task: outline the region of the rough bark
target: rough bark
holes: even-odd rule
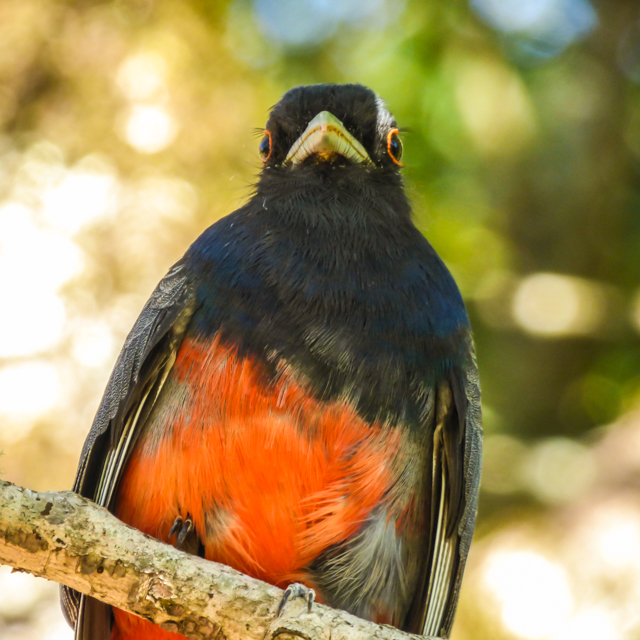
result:
[[[301,598],[288,603],[281,618],[276,618],[275,613],[283,593],[280,589],[242,574],[228,567],[181,552],[124,524],[106,510],[72,492],[35,492],[0,480],[0,563],[67,585],[81,592],[154,622],[169,630],[181,633],[189,638],[205,639],[250,640],[287,639],[295,636],[310,640],[407,640],[414,637],[387,626],[374,624],[319,604],[315,604],[311,613],[306,613],[306,604]]]

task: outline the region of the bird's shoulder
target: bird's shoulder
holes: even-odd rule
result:
[[[281,217],[260,214],[253,202],[209,227],[191,246],[185,257],[189,272],[190,284],[201,301],[208,297],[210,303],[222,307],[231,302],[238,291],[243,292],[247,306],[255,305],[263,313],[268,302],[278,306],[279,311],[296,309],[301,317],[308,313],[338,321],[345,316],[350,322],[359,314],[375,315],[385,320],[393,330],[444,336],[469,325],[466,309],[459,290],[450,272],[431,245],[409,219],[387,229],[377,229],[349,221],[342,225],[306,226],[302,220],[283,223]]]

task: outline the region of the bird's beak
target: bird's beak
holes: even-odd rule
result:
[[[308,157],[313,154],[324,160],[336,155],[340,155],[350,160],[364,164],[372,164],[370,157],[360,142],[349,133],[341,121],[328,111],[321,111],[309,123],[306,129],[293,145],[289,151],[285,160],[285,164],[300,164]]]

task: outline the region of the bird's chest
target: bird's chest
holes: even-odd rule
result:
[[[390,277],[379,264],[376,269],[327,267],[293,258],[289,261],[280,259],[272,270],[244,268],[236,271],[231,281],[216,280],[200,288],[200,306],[193,320],[194,332],[206,341],[221,335],[225,342],[236,345],[241,354],[258,358],[263,366],[264,375],[272,381],[278,379],[284,369],[291,373],[315,399],[326,401],[347,400],[366,421],[402,422],[420,428],[419,414],[424,410],[424,387],[435,385],[460,352],[460,316],[465,310],[449,303],[444,296],[431,293],[418,267],[396,267]],[[211,306],[211,300],[220,302]]]
[[[146,425],[127,469],[116,512],[123,520],[161,539],[169,540],[169,530],[176,517],[192,518],[208,557],[276,584],[298,579],[303,568],[327,548],[355,534],[372,511],[384,509],[400,523],[410,501],[410,475],[422,476],[413,459],[410,434],[388,425],[364,420],[349,401],[315,399],[287,366],[280,367],[275,378],[268,377],[259,362],[217,336],[212,339],[185,338],[171,374]]]

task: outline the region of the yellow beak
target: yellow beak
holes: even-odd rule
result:
[[[285,160],[285,164],[300,164],[310,155],[314,154],[325,160],[336,155],[340,155],[350,160],[364,164],[373,164],[368,154],[360,142],[349,133],[341,121],[328,111],[322,111],[311,120],[302,135],[298,138],[289,151]]]

